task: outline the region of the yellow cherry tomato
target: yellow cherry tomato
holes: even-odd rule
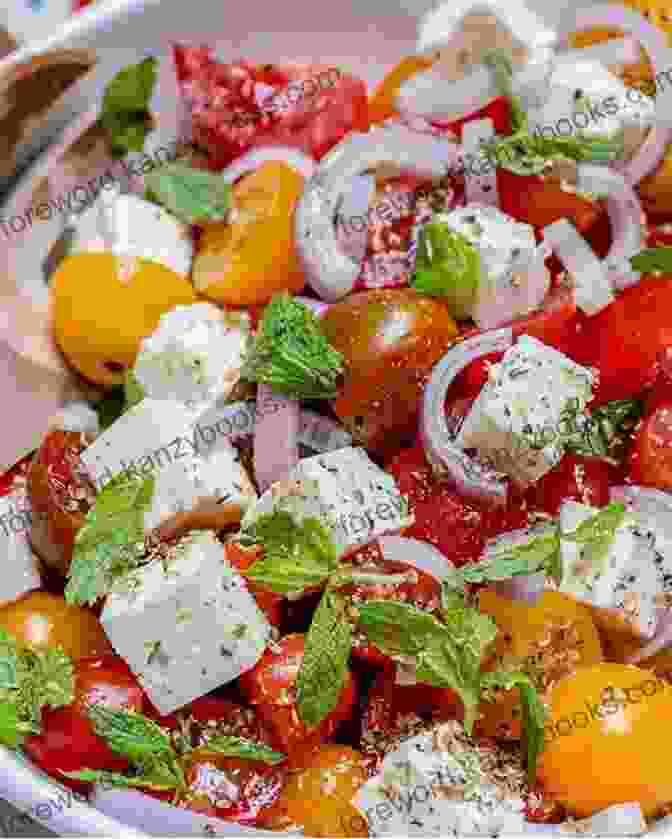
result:
[[[482,668],[489,671],[504,667],[525,665],[526,670],[531,669],[542,689],[580,667],[597,664],[603,660],[600,638],[589,609],[559,592],[546,591],[533,606],[505,598],[488,589],[479,592],[479,609],[494,619],[498,629],[498,634]],[[521,735],[520,699],[518,689],[499,693],[492,701],[481,703],[480,711],[482,715],[477,724],[478,731],[485,736],[518,739]]]
[[[232,222],[209,224],[203,232],[193,267],[193,278],[196,289],[211,300],[227,305],[251,305],[267,303],[276,292],[287,291],[297,294],[306,283],[294,243],[293,211],[304,189],[304,178],[289,166],[281,162],[269,161],[241,180],[233,189],[234,215]]]
[[[561,802],[573,816],[586,817],[615,804],[627,802],[639,802],[645,817],[651,817],[672,800],[672,776],[668,764],[672,746],[672,686],[652,671],[616,663],[603,663],[592,667],[582,668],[556,683],[548,694],[550,711],[545,728],[544,746],[538,765],[537,777],[546,794]]]
[[[163,314],[176,306],[193,304],[197,299],[190,281],[157,262],[141,259],[126,263],[133,271],[124,277],[123,270],[124,262],[110,253],[86,252],[67,256],[52,279],[53,323],[56,342],[71,365],[87,379],[100,385],[111,387],[123,382],[126,369],[133,366],[141,340],[153,332]]]
[[[435,59],[417,55],[411,55],[403,58],[385,77],[376,89],[369,101],[369,117],[371,123],[379,123],[396,114],[395,101],[397,95],[402,84],[417,73],[425,70],[432,66]]]

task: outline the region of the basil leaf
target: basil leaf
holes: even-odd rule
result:
[[[348,675],[348,662],[351,650],[353,629],[345,613],[346,602],[338,593],[328,588],[323,595],[316,610],[306,637],[303,659],[297,678],[297,707],[300,718],[310,727],[315,727],[336,708]]]
[[[88,511],[84,526],[77,533],[65,594],[66,602],[78,604],[91,604],[108,592],[114,580],[136,567],[139,558],[144,550],[144,514],[151,503],[154,491],[155,476],[141,477],[122,473],[111,480],[99,493],[92,508]]]
[[[535,781],[537,760],[543,750],[544,740],[544,727],[546,719],[546,710],[539,696],[533,681],[526,673],[519,671],[496,671],[482,675],[482,690],[501,689],[508,691],[518,687],[521,701],[523,729],[527,772],[530,785]]]
[[[338,564],[336,550],[328,532],[317,517],[308,517],[298,524],[288,512],[279,510],[261,516],[252,522],[241,535],[241,544],[261,544],[264,548],[264,556],[257,560],[243,573],[246,578],[279,594],[290,594],[323,584],[336,569]]]
[[[645,273],[651,273],[655,271],[661,271],[665,273],[672,273],[672,247],[661,247],[645,248],[629,260],[633,270]]]
[[[99,704],[87,707],[87,713],[93,724],[96,734],[106,741],[111,750],[127,758],[135,764],[153,760],[174,760],[174,751],[170,738],[157,723],[137,712],[110,708]]]
[[[239,737],[226,735],[210,738],[203,746],[198,746],[199,750],[215,753],[222,756],[260,761],[273,765],[281,762],[286,759],[286,755],[275,751],[263,744]]]
[[[226,183],[221,174],[193,167],[185,163],[173,162],[165,164],[146,175],[145,182],[155,202],[164,206],[178,218],[188,224],[201,224],[221,221],[225,219],[230,208],[232,191],[230,185]]]

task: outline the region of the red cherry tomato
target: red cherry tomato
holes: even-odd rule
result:
[[[380,574],[409,575],[409,581],[392,585],[365,583],[352,583],[340,588],[341,592],[350,597],[355,605],[373,599],[395,600],[402,601],[429,612],[436,610],[440,606],[441,586],[436,578],[406,562],[385,560],[377,542],[364,547],[350,556],[343,564],[344,569]],[[352,651],[354,656],[374,665],[384,665],[392,661],[367,639],[366,635],[356,629]]]
[[[265,614],[269,622],[274,626],[279,628],[282,624],[284,599],[282,596],[252,582],[247,582],[248,588],[254,597],[259,607]],[[260,557],[261,549],[247,549],[234,542],[230,542],[225,545],[227,558],[233,567],[240,571],[245,571]]]
[[[434,476],[419,442],[412,447],[401,451],[388,464],[386,468],[396,478],[399,488],[409,499],[411,511],[415,514],[415,523],[404,531],[404,535],[426,541],[434,545],[449,559],[458,566],[478,559],[483,549],[485,540],[502,532],[522,527],[527,524],[526,514],[516,501],[503,510],[492,510],[482,509],[464,499],[445,481],[438,481]]]
[[[113,708],[123,708],[140,712],[143,708],[144,694],[140,686],[123,661],[116,656],[108,655],[96,658],[80,659],[75,665],[75,700],[73,704],[62,708],[44,710],[42,717],[42,734],[27,738],[24,747],[29,756],[44,770],[75,790],[84,791],[90,789],[90,784],[70,780],[60,775],[61,771],[74,771],[86,768],[123,772],[128,765],[126,760],[113,752],[102,738],[97,736],[85,710],[87,704],[100,704]]]
[[[634,483],[652,487],[665,491],[672,491],[672,383],[663,388],[655,390],[647,401],[647,412],[635,431],[629,463],[630,467],[629,476]]]
[[[297,676],[303,659],[305,636],[299,633],[287,635],[267,650],[254,668],[241,676],[239,682],[241,689],[260,716],[272,731],[279,748],[287,754],[310,745],[316,745],[332,736],[340,723],[346,720],[352,713],[356,698],[355,678],[350,673],[336,707],[320,724],[317,729],[311,730],[300,718],[294,695]]]
[[[638,284],[625,290],[608,306],[591,318],[587,318],[572,347],[572,357],[580,363],[597,368],[600,373],[599,384],[595,391],[594,405],[617,399],[630,398],[639,394],[648,385],[654,382],[658,374],[660,356],[672,343],[672,321],[668,315],[672,306],[672,274],[659,277],[644,276]]]
[[[527,491],[526,497],[530,508],[543,511],[553,516],[557,515],[564,500],[572,500],[601,508],[609,503],[609,487],[618,482],[618,472],[614,466],[604,460],[567,453],[562,458],[559,464],[547,473]]]
[[[184,100],[191,105],[194,140],[211,154],[211,168],[220,169],[250,148],[272,145],[291,146],[318,160],[351,130],[365,131],[369,128],[367,91],[365,82],[335,68],[321,65],[253,65],[243,61],[232,64],[219,63],[208,48],[174,45],[174,54],[178,80]]]

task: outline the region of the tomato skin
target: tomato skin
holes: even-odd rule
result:
[[[311,730],[300,718],[293,694],[304,651],[305,635],[296,633],[285,636],[272,648],[268,648],[254,667],[239,678],[240,688],[259,715],[272,731],[278,747],[284,752],[290,754],[298,749],[317,745],[333,735],[340,723],[350,717],[356,701],[356,687],[354,677],[350,674],[337,705],[315,730]]]
[[[42,733],[26,739],[24,747],[29,755],[42,769],[76,791],[88,791],[90,784],[63,778],[59,771],[74,771],[86,768],[123,772],[128,766],[127,761],[112,751],[102,738],[97,736],[85,710],[86,705],[93,702],[113,708],[123,708],[140,712],[143,708],[144,696],[142,689],[123,661],[117,656],[110,655],[79,660],[75,666],[75,700],[71,705],[56,709],[45,709],[42,716]]]
[[[451,402],[456,399],[474,400],[478,395],[487,382],[490,367],[503,359],[504,352],[496,352],[486,354],[476,359],[466,366],[455,378],[450,386],[446,395],[446,403]]]
[[[353,583],[338,588],[341,593],[352,598],[356,604],[373,599],[397,600],[409,603],[429,612],[436,610],[440,606],[441,586],[436,578],[406,562],[385,560],[377,543],[372,543],[353,554],[343,563],[344,569],[385,574],[411,574],[416,579],[391,586],[371,584]],[[368,640],[365,634],[355,628],[354,641],[352,651],[353,656],[366,662],[373,666],[381,666],[391,663],[391,659]]]
[[[553,516],[557,515],[564,500],[572,500],[601,508],[609,503],[609,491],[611,486],[618,482],[618,472],[612,464],[598,458],[586,457],[567,452],[558,464],[527,491],[526,498],[531,509],[541,510]]]
[[[660,354],[672,345],[672,324],[668,315],[672,304],[672,274],[659,277],[643,276],[639,283],[621,292],[613,302],[593,317],[588,318],[572,346],[572,357],[581,364],[598,368],[600,375],[598,387],[594,389],[595,397],[591,405],[602,404],[609,401],[637,396],[647,386],[654,382],[659,371]]]
[[[259,607],[264,613],[271,625],[280,628],[283,622],[284,610],[284,597],[248,580],[247,587],[254,597]],[[233,567],[240,571],[246,571],[259,557],[261,549],[247,549],[234,542],[230,542],[225,545],[227,559]]]
[[[402,450],[387,463],[386,469],[396,478],[400,491],[409,498],[410,507],[415,516],[415,523],[404,531],[404,535],[426,541],[438,548],[451,561],[458,566],[479,559],[486,539],[497,535],[501,532],[527,526],[527,517],[517,499],[512,499],[511,505],[503,510],[481,509],[471,502],[464,499],[445,481],[435,480],[421,444],[418,440],[413,447]]]
[[[659,392],[657,396],[651,396],[647,402],[647,412],[635,431],[629,462],[629,477],[632,482],[666,491],[672,491],[672,399],[669,394]]]

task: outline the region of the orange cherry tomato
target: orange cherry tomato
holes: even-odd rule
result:
[[[668,767],[669,754],[672,749],[672,686],[653,672],[638,667],[612,663],[603,663],[590,667],[584,667],[557,682],[549,692],[550,714],[545,727],[545,740],[538,767],[537,777],[547,794],[562,802],[573,816],[586,817],[615,804],[626,802],[639,802],[645,817],[651,818],[672,800],[672,776]]]
[[[68,604],[62,596],[39,590],[27,593],[14,602],[0,608],[0,626],[16,639],[28,645],[35,646],[60,647],[72,660],[112,653],[112,647],[96,615],[89,608]]]

